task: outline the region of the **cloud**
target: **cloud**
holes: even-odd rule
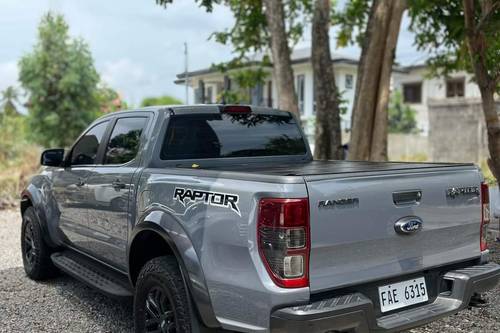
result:
[[[101,77],[104,82],[124,96],[127,99],[137,103],[136,98],[142,97],[141,88],[146,88],[155,82],[155,75],[153,74],[147,73],[142,64],[135,62],[129,58],[122,58],[115,61],[110,61],[106,62],[101,70]]]
[[[14,61],[6,61],[8,62],[4,62],[0,63],[0,91],[2,91],[9,86],[14,85],[12,86],[17,86],[19,85],[18,80],[18,74],[17,63]]]

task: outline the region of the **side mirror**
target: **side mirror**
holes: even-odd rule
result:
[[[50,149],[43,151],[41,155],[41,162],[40,160],[41,165],[46,166],[52,166],[56,167],[61,166],[64,160],[64,149]]]

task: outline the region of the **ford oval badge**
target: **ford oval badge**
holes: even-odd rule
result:
[[[410,216],[402,218],[396,222],[394,227],[396,232],[400,234],[406,235],[410,235],[411,234],[416,233],[422,229],[423,227],[423,221],[419,217],[413,216]]]

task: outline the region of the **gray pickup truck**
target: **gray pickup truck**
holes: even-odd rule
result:
[[[290,113],[267,108],[232,105],[154,107],[109,114],[95,121],[66,153],[63,149],[45,150],[41,156],[42,172],[33,178],[22,194],[22,252],[26,275],[35,280],[45,279],[62,271],[110,295],[118,297],[134,297],[134,319],[136,332],[200,332],[222,330],[245,332],[389,332],[415,327],[482,302],[481,293],[494,287],[500,279],[500,265],[489,263],[485,229],[489,221],[488,189],[478,168],[471,164],[387,163],[344,161],[314,161],[307,142],[296,120]]]

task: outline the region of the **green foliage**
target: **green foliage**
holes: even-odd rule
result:
[[[4,91],[0,93],[0,117],[3,115],[10,116],[14,116],[19,115],[16,105],[16,103],[19,103],[19,95],[17,90],[12,86],[8,86]]]
[[[233,104],[242,103],[250,103],[251,99],[251,89],[255,87],[256,85],[264,83],[269,74],[261,65],[255,68],[242,68],[238,70],[229,71],[228,75],[234,84],[230,91],[223,91],[217,99],[226,101],[225,103]]]
[[[182,104],[182,102],[176,98],[166,95],[162,96],[156,97],[147,97],[142,100],[141,105],[143,107],[149,106],[168,105],[175,105]]]
[[[31,53],[24,56],[19,63],[19,79],[24,89],[28,92],[29,98],[28,104],[30,133],[36,142],[46,147],[53,146],[65,147],[70,145],[83,129],[100,114],[97,84],[99,80],[99,76],[95,69],[88,45],[82,39],[71,39],[68,34],[68,27],[62,16],[49,13],[43,17],[39,26],[38,41]]]
[[[388,109],[388,129],[390,133],[413,133],[417,132],[416,111],[409,106],[403,103],[403,99],[402,94],[398,89],[392,93],[391,98]]]
[[[97,96],[100,110],[103,113],[108,113],[117,111],[127,109],[128,107],[127,103],[123,101],[118,93],[113,89],[107,86],[108,85],[101,84],[98,88],[97,92]]]
[[[491,186],[496,186],[499,184],[498,183],[490,169],[488,164],[487,160],[484,160],[480,162],[480,167],[486,183]]]
[[[354,0],[346,2],[343,9],[339,11],[333,11],[332,16],[332,25],[338,25],[340,28],[337,35],[337,45],[340,47],[345,47],[354,44],[362,45],[370,12],[371,5],[373,1],[371,0]]]
[[[433,1],[419,0],[409,0],[409,13],[411,20],[410,28],[416,35],[415,43],[419,50],[427,51],[430,55],[428,62],[431,69],[431,74],[444,75],[457,70],[466,70],[473,73],[471,59],[468,53],[465,37],[464,13],[462,0],[437,0]],[[484,18],[480,11],[480,2],[476,2],[475,21],[479,23],[478,27],[485,32],[485,38],[483,42],[486,56],[483,60],[491,78],[500,78],[500,3],[495,1],[493,10]]]
[[[22,154],[23,149],[26,144],[26,130],[25,117],[14,114],[4,113],[0,119],[0,166],[9,164],[9,162],[17,160]]]

